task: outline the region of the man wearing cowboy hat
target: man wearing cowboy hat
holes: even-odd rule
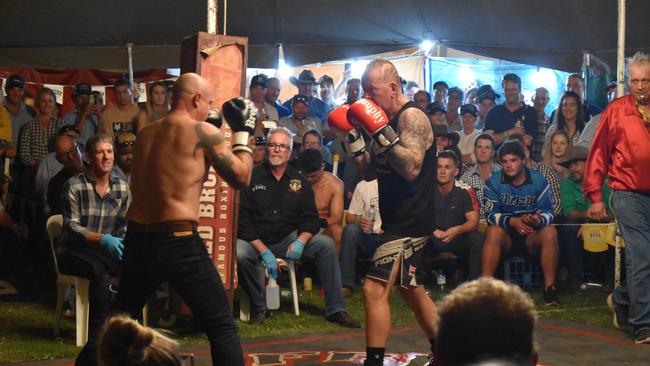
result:
[[[567,290],[575,292],[582,282],[583,262],[583,246],[578,237],[579,225],[586,222],[590,201],[584,198],[584,193],[582,188],[585,166],[589,151],[585,146],[571,146],[568,150],[566,156],[557,163],[569,170],[570,174],[561,181],[560,191],[563,213],[566,219],[565,224],[576,224],[574,225],[558,227],[559,242],[564,243],[560,248],[560,258],[564,257],[568,269],[567,284]],[[611,212],[608,205],[611,192],[605,181],[601,191],[608,206],[608,212]],[[610,221],[611,213],[606,220]]]
[[[296,95],[307,97],[309,104],[308,116],[316,118],[322,123],[325,121],[329,112],[329,108],[325,102],[317,98],[313,97],[312,92],[313,88],[316,83],[316,79],[312,71],[305,69],[299,75],[297,79],[295,76],[290,77],[290,82],[298,88],[298,94]],[[284,103],[283,106],[289,109],[292,108],[294,97]]]
[[[460,139],[459,134],[449,131],[448,125],[444,124],[437,124],[432,126],[436,143],[437,152],[453,147],[456,147]]]

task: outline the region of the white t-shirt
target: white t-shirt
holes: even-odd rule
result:
[[[377,179],[370,181],[363,180],[358,183],[355,189],[348,209],[348,213],[356,215],[362,215],[368,217],[371,215],[371,210],[375,210],[375,220],[372,232],[377,233],[381,231],[381,219],[379,211],[379,207],[378,186]]]
[[[456,132],[461,137],[457,146],[463,155],[468,154],[472,154],[473,156],[474,144],[476,139],[483,131],[475,129],[471,134],[467,135],[461,130]]]

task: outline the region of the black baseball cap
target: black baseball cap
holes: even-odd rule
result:
[[[322,75],[316,83],[320,85],[321,85],[324,83],[334,86],[334,82],[333,78],[327,75]]]
[[[472,104],[465,104],[461,106],[461,110],[460,111],[461,115],[464,115],[465,113],[469,113],[473,115],[475,118],[478,115],[476,106]]]
[[[23,88],[23,90],[25,86],[25,82],[24,80],[20,75],[14,74],[8,77],[5,88],[5,90],[8,90],[15,87]]]
[[[308,107],[310,106],[310,102],[308,98],[308,97],[301,95],[295,95],[292,99],[291,105],[293,106],[294,105],[297,103],[303,103]]]
[[[492,86],[488,84],[486,84],[477,88],[477,90],[476,94],[478,102],[480,102],[485,99],[491,99],[494,103],[498,97],[499,98],[500,98],[500,94],[496,93]]]
[[[251,88],[255,86],[260,86],[264,88],[268,88],[268,79],[267,75],[263,74],[259,74],[254,76],[251,80],[250,88],[251,86]]]
[[[439,112],[446,113],[446,111],[444,107],[441,103],[437,102],[432,102],[427,105],[426,112],[428,115],[432,115],[435,113]]]
[[[74,96],[81,95],[89,95],[92,93],[92,89],[90,85],[86,83],[80,83],[75,86]]]

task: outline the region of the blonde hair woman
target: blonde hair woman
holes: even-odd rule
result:
[[[138,366],[180,366],[181,362],[176,352],[178,346],[177,342],[156,330],[142,326],[132,319],[125,315],[119,315],[109,319],[100,337],[98,351],[99,366],[123,366],[127,365]]]
[[[569,175],[568,169],[556,163],[565,157],[568,151],[569,146],[572,145],[568,133],[563,130],[556,130],[551,134],[547,144],[545,146],[543,157],[544,164],[545,163],[552,166],[558,173],[561,179]]]

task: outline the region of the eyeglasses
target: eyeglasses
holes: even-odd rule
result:
[[[281,151],[285,151],[289,150],[289,145],[285,144],[268,143],[267,145],[266,145],[269,150],[272,150],[277,149]]]

